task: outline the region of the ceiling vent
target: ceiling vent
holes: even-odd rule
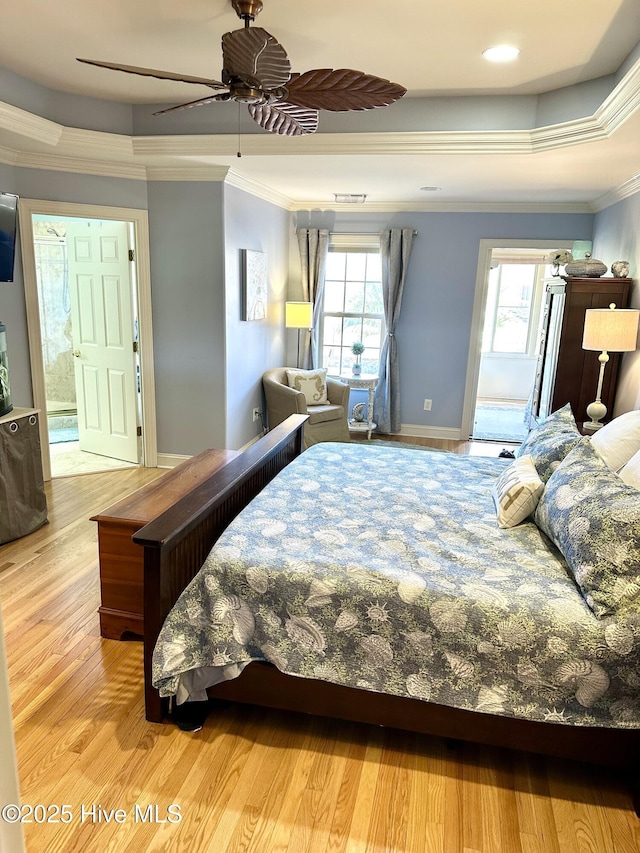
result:
[[[335,202],[341,204],[363,204],[367,198],[367,194],[357,194],[339,193],[335,193],[334,196]]]

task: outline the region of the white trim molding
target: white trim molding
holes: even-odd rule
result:
[[[238,143],[236,134],[191,134],[132,136],[65,126],[0,101],[0,162],[15,166],[139,180],[168,181],[223,181],[291,211],[314,209],[343,210],[345,206],[317,201],[296,202],[274,188],[243,174],[237,155]],[[293,157],[342,155],[359,156],[374,155],[485,154],[522,155],[533,154],[608,139],[640,109],[640,64],[637,60],[592,115],[547,126],[513,130],[480,130],[356,133],[322,133],[292,138],[266,133],[245,134],[242,138],[242,153],[248,157],[276,155]],[[567,203],[478,203],[461,201],[453,203],[385,201],[367,202],[364,208],[369,212],[392,212],[412,210],[418,212],[595,212],[638,191],[638,177],[634,176],[594,201]]]
[[[469,341],[469,347],[461,430],[465,440],[471,436],[477,396],[481,358],[482,341],[488,289],[489,274],[493,249],[512,248],[534,248],[551,250],[557,248],[571,249],[573,241],[561,240],[552,241],[543,239],[537,240],[482,238],[479,242],[478,260],[474,301]]]
[[[392,202],[367,202],[357,207],[359,211],[371,213],[378,212],[400,213],[415,212],[484,213],[594,213],[591,202],[416,202],[412,201]],[[321,200],[301,202],[293,202],[289,208],[293,213],[313,210],[351,212],[354,206]]]
[[[287,210],[293,210],[293,200],[289,197],[258,181],[251,178],[232,168],[229,168],[226,174],[225,183],[278,206]]]
[[[465,440],[469,437],[462,438],[462,431],[458,428],[454,428],[430,426],[410,424],[401,424],[400,435],[418,437],[449,440],[454,441]]]
[[[32,214],[114,220],[133,223],[135,234],[138,312],[140,348],[140,374],[142,406],[142,444],[145,467],[157,467],[156,401],[154,372],[148,215],[146,210],[102,206],[21,198],[18,208],[19,216],[27,324],[34,408],[40,409],[44,413],[39,422],[44,480],[51,480],[51,468],[48,429],[46,419],[46,398],[40,316],[33,238]]]
[[[603,210],[624,199],[634,195],[640,191],[640,172],[634,175],[625,182],[596,200],[592,205],[593,211],[596,212]]]
[[[191,456],[185,455],[158,453],[157,458],[157,468],[173,468],[192,458]]]

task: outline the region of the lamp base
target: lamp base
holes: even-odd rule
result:
[[[604,424],[599,422],[607,415],[607,407],[601,402],[600,397],[601,386],[599,383],[598,394],[598,398],[587,406],[586,411],[587,414],[591,420],[584,424],[585,428],[589,428],[593,431],[600,429]]]
[[[604,426],[602,423],[594,421],[588,421],[583,423],[583,428],[584,432],[594,433]]]

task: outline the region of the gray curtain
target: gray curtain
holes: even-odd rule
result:
[[[374,398],[374,418],[379,432],[386,433],[400,432],[399,371],[397,345],[395,334],[401,308],[402,296],[414,234],[413,228],[387,230],[380,235],[380,247],[383,297],[386,326],[386,336],[382,347],[379,366],[379,379]]]
[[[313,303],[313,325],[311,333],[305,332],[300,332],[304,337],[304,344],[301,350],[301,367],[308,369],[318,367],[321,362],[319,350],[319,339],[327,255],[329,244],[329,230],[299,228],[297,234],[301,260],[302,278],[302,301],[309,301]]]

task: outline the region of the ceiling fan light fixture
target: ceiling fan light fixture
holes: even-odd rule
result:
[[[235,84],[231,86],[231,97],[238,102],[253,105],[257,105],[265,103],[265,97],[260,89],[254,87],[241,84]]]
[[[262,129],[284,136],[301,136],[316,132],[320,110],[343,112],[388,106],[406,95],[405,87],[385,79],[353,69],[314,69],[301,73],[293,73],[286,51],[273,35],[262,28],[249,25],[263,9],[263,0],[231,0],[232,7],[244,22],[244,28],[224,33],[222,37],[222,73],[220,81],[156,69],[95,60],[78,58],[79,62],[126,73],[205,86],[214,91],[206,96],[156,111],[154,116],[222,101],[234,100],[247,106],[250,115]],[[367,196],[363,197],[349,203],[362,203]]]
[[[368,194],[334,193],[334,198],[336,203],[343,204],[363,204],[366,200]]]
[[[489,48],[483,51],[483,57],[489,61],[498,63],[503,62],[507,62],[515,60],[520,55],[520,49],[510,45],[498,45]]]
[[[263,8],[262,0],[232,0],[232,5],[238,16],[246,21],[247,19],[254,20]]]

